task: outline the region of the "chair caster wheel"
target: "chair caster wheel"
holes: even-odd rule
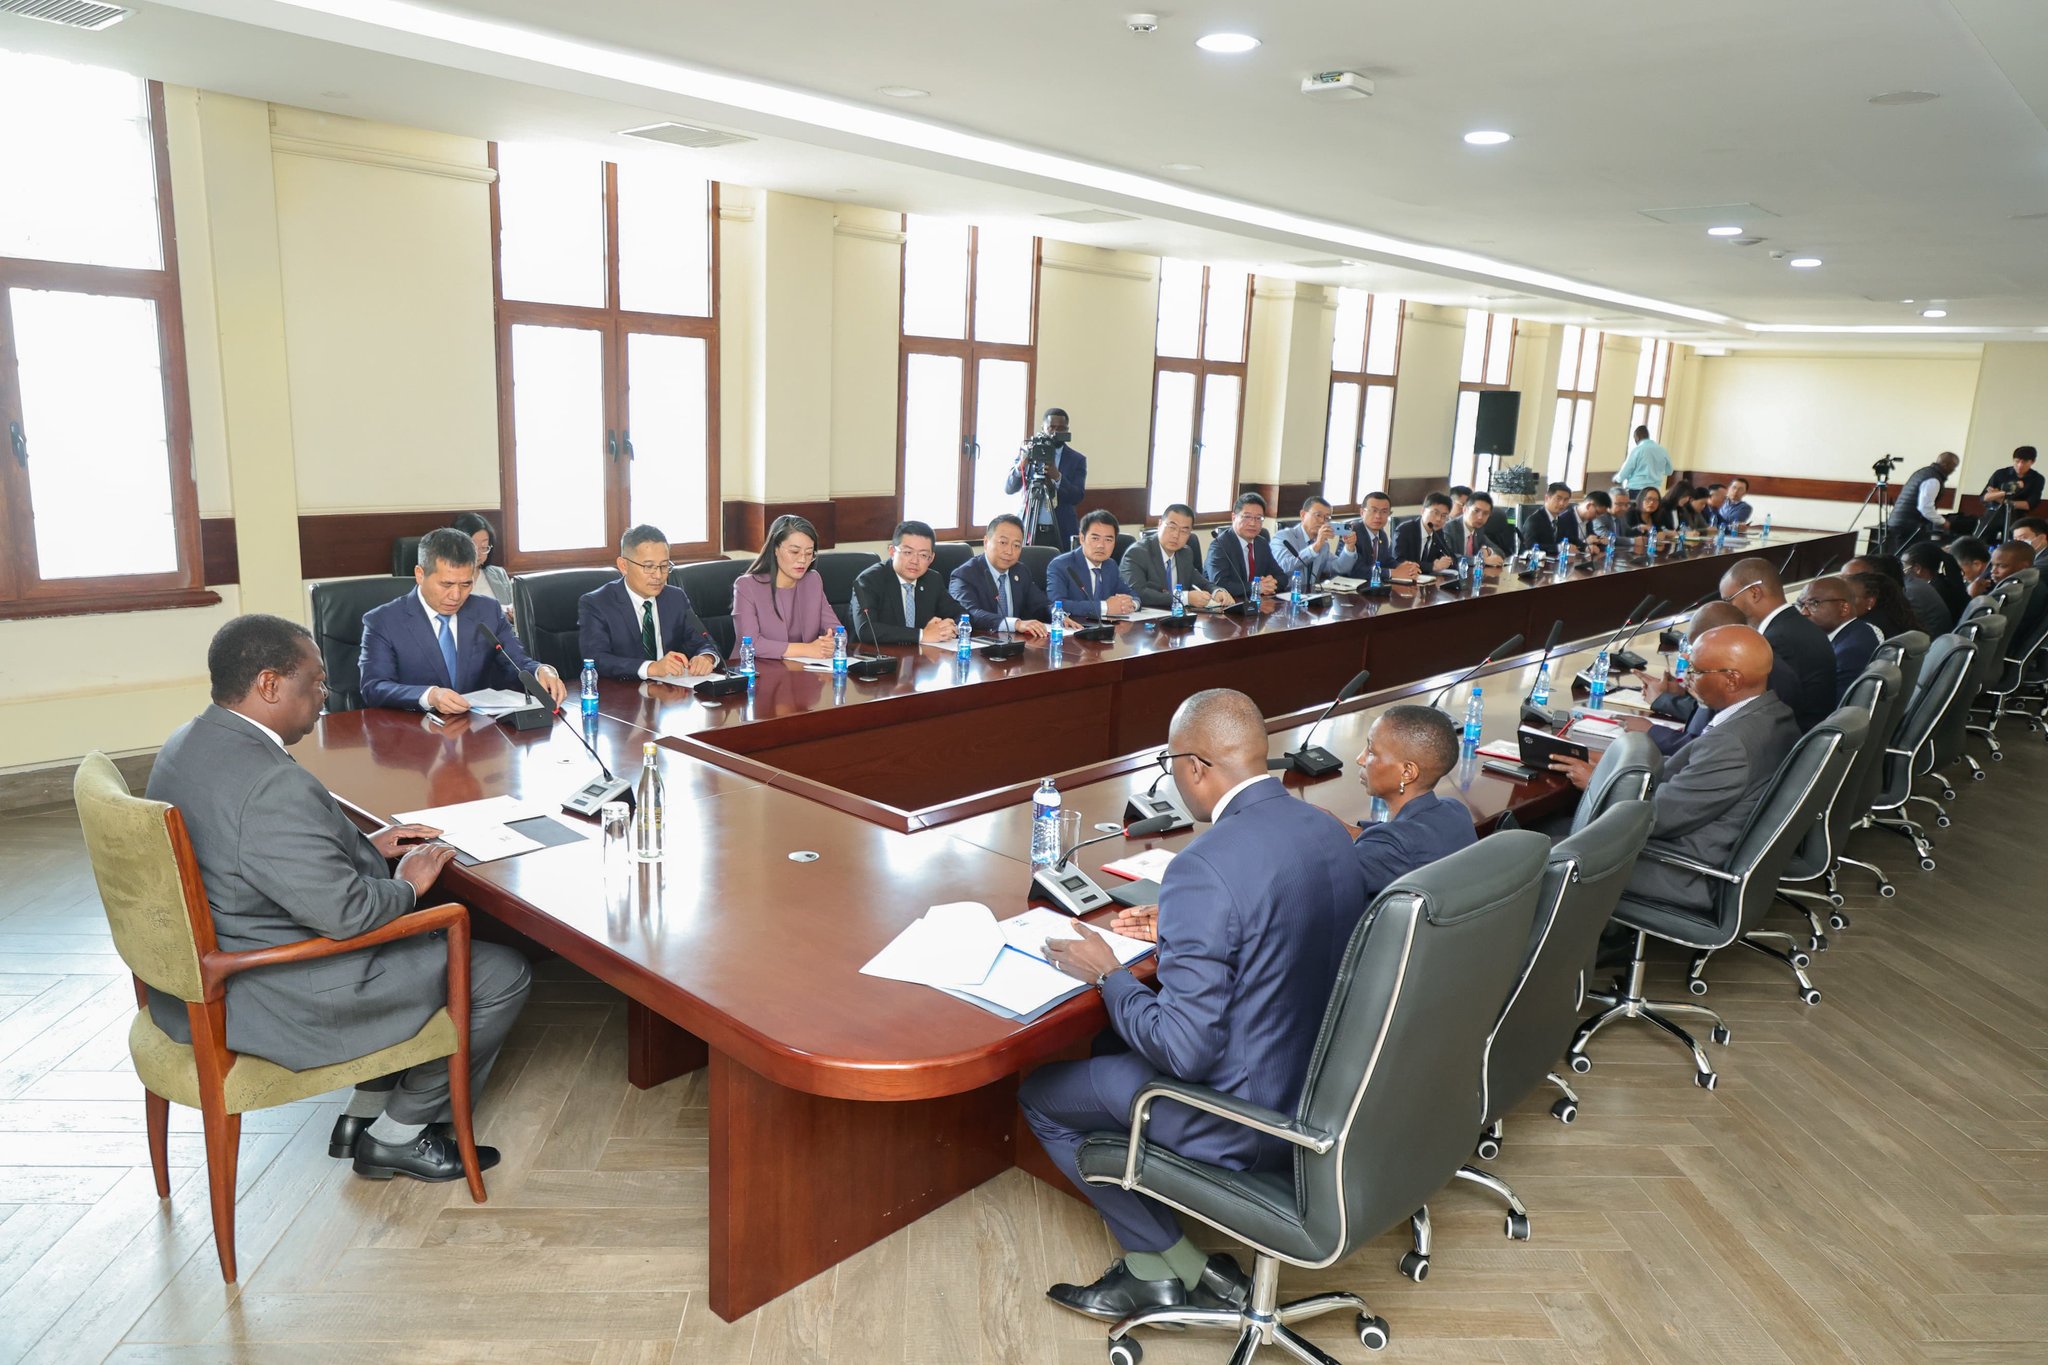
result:
[[[1948,828],[1952,825],[1951,818],[1944,814],[1937,817],[1936,823],[1938,828]]]
[[[1475,1153],[1478,1159],[1490,1161],[1499,1156],[1500,1146],[1498,1139],[1488,1136],[1482,1138],[1476,1146]]]
[[[1932,871],[1936,869],[1936,862],[1930,857],[1923,857],[1920,861],[1920,866],[1923,871]]]
[[[1377,1351],[1385,1349],[1389,1340],[1389,1332],[1384,1318],[1377,1316],[1367,1316],[1362,1314],[1357,1317],[1356,1327],[1360,1344],[1370,1350]]]
[[[1972,773],[1973,780],[1978,781],[1984,781],[1987,777],[1987,773],[1982,770],[1978,770]],[[1994,754],[1992,756],[1994,760],[2002,756]]]
[[[1810,937],[1809,951],[1815,953],[1826,952],[1830,943],[1825,934],[1817,934]]]
[[[1839,931],[1846,930],[1850,925],[1850,921],[1846,915],[1836,913],[1829,917],[1829,928]]]
[[[1526,1214],[1510,1212],[1505,1218],[1505,1233],[1510,1240],[1525,1241],[1530,1239],[1530,1225]]]
[[[1143,1357],[1143,1347],[1134,1337],[1109,1342],[1107,1350],[1107,1358],[1111,1365],[1139,1365]]]
[[[1703,978],[1695,977],[1688,981],[1688,989],[1690,993],[1699,996],[1705,995],[1708,990],[1708,984]]]
[[[1430,1261],[1428,1256],[1411,1250],[1403,1255],[1399,1263],[1399,1270],[1402,1275],[1418,1283],[1424,1281],[1429,1273]]]
[[[1879,893],[1882,897],[1887,899],[1896,898],[1897,894],[1896,887],[1887,882],[1883,884],[1879,887]]]
[[[1716,1088],[1718,1080],[1717,1073],[1708,1072],[1704,1073],[1695,1073],[1695,1082],[1699,1087],[1710,1091]]]
[[[1792,965],[1799,970],[1804,970],[1811,965],[1810,956],[1804,952],[1799,952],[1792,955]]]
[[[1576,1104],[1567,1099],[1560,1099],[1552,1105],[1551,1113],[1562,1123],[1569,1125],[1575,1121],[1578,1112]]]
[[[1953,802],[1956,798],[1956,792],[1952,789],[1944,789],[1942,793],[1942,800],[1949,802]]]
[[[1725,1046],[1729,1044],[1732,1035],[1729,1029],[1724,1025],[1718,1025],[1712,1030],[1711,1039],[1718,1045]]]
[[[1570,1067],[1575,1073],[1582,1074],[1590,1072],[1592,1065],[1590,1058],[1582,1054],[1576,1054],[1570,1057]]]
[[[1990,754],[1991,760],[1995,762],[2002,761],[2004,756],[2002,751],[1995,751]]]
[[[1845,897],[1837,892],[1829,894],[1828,899],[1830,904],[1838,909],[1845,905]]]
[[[1817,988],[1804,988],[1799,993],[1799,999],[1806,1005],[1814,1005],[1820,1003],[1821,993]]]

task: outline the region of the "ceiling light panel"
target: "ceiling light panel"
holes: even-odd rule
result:
[[[1260,40],[1247,34],[1223,32],[1206,34],[1196,40],[1196,47],[1208,52],[1227,55],[1237,55],[1252,51],[1260,45]]]

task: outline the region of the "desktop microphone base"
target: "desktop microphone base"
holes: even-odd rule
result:
[[[524,707],[504,713],[497,718],[515,731],[523,733],[550,728],[555,718],[549,708],[537,705]]]
[[[562,803],[563,808],[571,813],[594,818],[598,816],[603,805],[614,802],[631,803],[632,783],[624,778],[597,778],[580,788]]]
[[[882,656],[874,658],[849,659],[847,670],[848,676],[858,680],[870,681],[894,675],[899,671],[900,662],[895,656]]]
[[[987,660],[997,662],[1006,661],[1022,656],[1025,646],[1021,640],[997,641],[982,652]]]
[[[1624,649],[1612,655],[1610,659],[1611,666],[1624,670],[1632,671],[1647,668],[1648,660],[1631,650]]]
[[[1522,707],[1520,717],[1521,724],[1550,731],[1555,731],[1567,723],[1568,718],[1550,710],[1525,702]]]
[[[1174,821],[1162,833],[1172,832],[1193,827],[1195,822],[1191,813],[1176,793],[1171,794],[1141,793],[1128,798],[1124,811],[1124,821],[1127,826],[1158,817],[1169,817]]]
[[[1325,777],[1341,771],[1344,765],[1339,758],[1321,746],[1308,746],[1285,755],[1291,770],[1312,778]]]
[[[1107,892],[1084,871],[1071,862],[1052,867],[1042,867],[1034,871],[1029,894],[1029,900],[1046,902],[1073,916],[1079,916],[1110,907],[1115,903]]]

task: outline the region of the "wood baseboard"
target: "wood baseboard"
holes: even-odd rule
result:
[[[80,759],[0,774],[0,817],[26,814],[71,806],[74,778]],[[156,750],[118,757],[113,762],[134,793],[140,794],[144,789],[156,755]]]

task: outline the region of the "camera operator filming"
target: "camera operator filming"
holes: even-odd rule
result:
[[[1078,534],[1078,509],[1086,487],[1086,456],[1069,445],[1069,415],[1061,408],[1047,408],[1043,414],[1041,430],[1028,439],[1019,450],[1017,462],[1004,483],[1005,493],[1026,495],[1020,511],[1031,544],[1044,544],[1064,552]]]
[[[1942,452],[1935,461],[1917,470],[1905,481],[1891,510],[1885,530],[1885,551],[1897,555],[1919,536],[1945,536],[1948,528],[1935,507],[1943,486],[1961,462],[1954,452]],[[1873,467],[1881,480],[1889,476],[1888,457]]]

